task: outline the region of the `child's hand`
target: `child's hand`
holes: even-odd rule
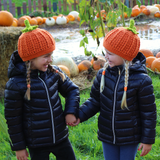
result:
[[[26,149],[21,150],[17,151],[16,152],[16,156],[18,160],[28,160],[27,156],[28,158],[28,153]]]
[[[66,120],[66,124],[70,126],[75,126],[79,124],[78,118],[77,120],[76,117],[72,114],[67,114],[65,118]]]
[[[141,152],[140,156],[146,156],[144,155],[148,154],[152,147],[152,144],[147,144],[141,143],[138,149],[139,152],[142,148],[142,152]]]

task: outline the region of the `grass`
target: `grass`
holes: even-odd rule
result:
[[[72,144],[75,153],[77,158],[77,160],[103,160],[103,153],[101,141],[100,142],[97,138],[97,131],[98,127],[97,126],[97,120],[99,113],[96,114],[96,115],[85,122],[78,125],[79,126],[73,127],[69,127],[69,134],[70,132],[69,138]],[[140,157],[140,152],[138,152],[136,156],[136,160],[155,160],[160,159],[160,155],[159,151],[160,145],[160,80],[158,76],[153,74],[154,73],[149,73],[152,79],[154,90],[154,92],[156,100],[155,100],[157,107],[157,116],[156,135],[156,139],[155,144],[153,144],[152,150],[144,157]],[[12,152],[8,141],[6,138],[6,136],[1,133],[0,134],[0,149],[1,147],[0,154],[0,160],[16,160],[15,152]],[[81,99],[80,104],[81,104],[86,101],[89,97],[90,92],[90,88],[85,90],[81,91],[80,97]],[[3,100],[0,104],[0,113],[4,114],[4,109]],[[50,160],[55,160],[55,156],[54,155],[50,155]],[[61,98],[62,102],[63,106],[65,102],[64,98]]]

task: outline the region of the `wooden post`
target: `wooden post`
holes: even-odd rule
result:
[[[60,14],[61,12],[61,1],[58,1],[59,11]]]
[[[49,1],[49,10],[51,13],[51,1]]]
[[[133,8],[136,4],[136,0],[133,0]],[[147,0],[147,1],[148,1],[149,0]]]
[[[63,12],[66,12],[67,10],[67,1],[65,0],[63,0]]]
[[[23,2],[23,14],[25,15],[27,12],[26,8],[27,8],[26,2]]]
[[[12,13],[13,15],[12,8],[12,2],[13,1],[9,0],[9,9],[10,13]]]
[[[143,5],[143,0],[141,0],[141,5]]]
[[[3,6],[4,6],[3,10],[7,10],[7,0],[3,0]]]
[[[16,16],[15,11],[15,3],[12,3],[12,13],[14,17]]]
[[[33,8],[35,12],[36,10],[36,1],[33,1]]]
[[[38,0],[38,10],[42,11],[40,10],[42,10],[41,0]]]
[[[17,7],[17,13],[19,17],[21,14],[21,7]]]
[[[69,11],[72,11],[72,6],[73,5],[69,4]]]
[[[148,5],[148,0],[145,0],[145,5]]]
[[[73,4],[75,12],[77,10],[76,7],[76,0],[74,0],[74,4]]]
[[[32,11],[32,9],[31,0],[28,0],[28,5],[29,13],[33,12]]]
[[[43,10],[46,11],[47,11],[47,4],[46,0],[43,0]]]

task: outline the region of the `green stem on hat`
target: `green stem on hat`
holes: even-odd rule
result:
[[[38,25],[32,26],[30,24],[28,20],[24,20],[24,22],[26,26],[26,28],[22,30],[22,33],[24,33],[34,30],[38,27]]]
[[[136,27],[134,26],[135,22],[132,18],[130,21],[130,26],[128,27],[123,27],[126,28],[126,29],[131,31],[135,34],[140,34],[136,31]]]

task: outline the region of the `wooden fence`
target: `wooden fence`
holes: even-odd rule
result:
[[[31,0],[28,0],[28,7],[26,2],[23,2],[21,6],[16,7],[15,3],[12,3],[12,0],[0,0],[0,11],[2,10],[6,10],[12,13],[13,15],[18,17],[22,15],[26,15],[27,13],[31,13],[36,10],[45,11],[61,13],[63,13],[63,14],[68,12],[74,10],[78,11],[79,7],[78,6],[80,0],[74,0],[74,3],[70,4],[67,3],[67,0],[60,1],[56,2],[53,2],[45,0],[36,0],[32,2]],[[141,4],[146,5],[159,4],[160,2],[160,0],[141,0]],[[136,5],[136,0],[125,0],[125,5],[126,5],[131,8],[132,7],[135,5]],[[103,8],[102,6],[101,8]]]

